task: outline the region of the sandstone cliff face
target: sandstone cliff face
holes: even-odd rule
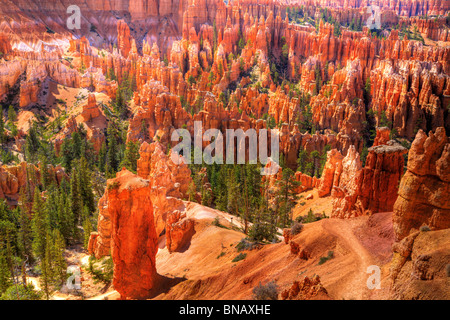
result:
[[[387,128],[378,128],[374,146],[370,148],[366,160],[365,168],[363,167],[359,155],[354,146],[350,146],[344,158],[335,148],[327,153],[327,160],[320,180],[318,193],[321,198],[331,193],[333,207],[331,217],[348,218],[363,215],[370,213],[385,212],[391,212],[397,197],[398,184],[403,173],[404,161],[403,155],[407,152],[406,148],[391,140],[387,141],[390,133]]]
[[[428,137],[425,132],[419,130],[408,154],[408,160],[407,171],[401,180],[398,199],[395,203],[394,208],[393,222],[397,240],[403,239],[414,229],[418,229],[423,225],[427,225],[433,230],[445,229],[450,227],[450,205],[448,196],[450,185],[450,145],[447,137],[444,128],[438,128],[434,133],[430,131]]]
[[[152,191],[150,196],[152,200],[154,211],[156,231],[159,236],[166,227],[166,220],[169,214],[176,211],[180,212],[184,210],[184,204],[182,200],[187,197],[187,189],[192,180],[190,170],[187,165],[182,163],[178,165],[172,162],[171,157],[166,155],[164,147],[158,142],[154,142],[151,144],[144,142],[141,146],[137,172],[139,176],[150,181],[152,187]],[[172,218],[171,223],[174,223],[180,219],[176,219]]]
[[[333,185],[338,185],[340,176],[342,172],[342,163],[343,157],[341,153],[335,149],[331,149],[333,150],[328,151],[326,164],[325,164],[320,181],[318,193],[319,197],[323,197],[329,195],[331,192]]]
[[[169,252],[178,251],[188,242],[194,231],[194,224],[192,220],[185,217],[183,214],[186,208],[182,199],[186,197],[187,189],[192,180],[190,170],[186,164],[177,164],[173,163],[170,157],[166,155],[165,149],[158,141],[151,144],[144,142],[140,148],[140,157],[137,164],[137,176],[145,180],[150,186],[146,187],[152,208],[152,219],[154,226],[156,237],[160,236],[165,229],[166,242]],[[103,196],[98,203],[99,212],[98,221],[98,235],[95,234],[91,235],[92,249],[89,253],[94,255],[98,258],[108,255],[112,249],[113,223],[110,207],[110,202],[113,196],[108,188]],[[125,175],[119,182],[124,182],[129,175]],[[108,185],[116,182],[108,180]]]
[[[411,234],[393,245],[393,256],[390,270],[391,284],[391,298],[405,300],[448,300],[450,296],[448,288],[448,276],[446,269],[450,263],[450,229],[424,232],[418,231],[412,232]]]
[[[111,223],[111,251],[114,264],[114,273],[113,284],[115,289],[124,297],[141,299],[148,297],[155,283],[156,276],[155,257],[158,249],[156,232],[154,222],[152,202],[150,198],[151,186],[149,182],[126,170],[122,170],[115,178],[108,181],[108,191],[107,195],[108,207]]]
[[[398,184],[403,173],[404,161],[403,155],[407,152],[406,148],[393,141],[388,141],[386,144],[370,147],[365,166],[363,169],[358,155],[354,148],[350,148],[347,155],[342,162],[342,172],[339,179],[339,184],[333,187],[332,195],[333,201],[333,208],[331,216],[344,218],[379,212],[391,212],[397,197]]]
[[[181,213],[181,212],[177,210],[169,213],[167,217],[166,224],[166,245],[170,253],[183,250],[187,244],[188,245],[190,240],[195,232],[194,228],[195,224],[194,220],[186,217],[186,215]]]

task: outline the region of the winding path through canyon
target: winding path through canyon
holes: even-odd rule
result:
[[[367,288],[367,280],[370,275],[367,273],[367,269],[370,265],[374,265],[374,259],[365,247],[360,242],[353,232],[356,220],[328,219],[323,222],[323,228],[330,233],[335,236],[344,243],[354,257],[354,259],[357,264],[357,268],[352,277],[342,283],[338,290],[338,296],[344,299],[354,299],[358,300],[365,299],[369,299],[371,295],[371,291]]]

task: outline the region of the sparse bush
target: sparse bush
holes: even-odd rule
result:
[[[321,257],[318,264],[320,265],[333,258],[334,258],[334,253],[333,251],[329,251],[327,256],[325,257]]]
[[[108,190],[118,189],[120,187],[120,183],[121,182],[115,181],[112,183],[108,184],[107,189],[108,187]]]
[[[233,259],[232,262],[237,262],[242,260],[246,258],[247,254],[245,253],[241,253]]]
[[[425,232],[431,231],[430,227],[426,225],[420,227],[420,231]]]
[[[263,241],[265,240],[270,241],[269,242],[273,240],[275,236],[276,230],[275,226],[271,225],[267,223],[254,223],[249,230],[249,231],[248,235],[251,240],[258,241]]]
[[[217,217],[213,220],[212,225],[222,228],[224,228],[229,229],[227,228],[223,225],[220,222],[219,217]]]
[[[291,227],[291,235],[295,235],[300,233],[301,232],[303,228],[303,224],[299,222],[294,222]]]
[[[87,271],[91,274],[95,284],[100,281],[106,284],[111,282],[113,278],[113,271],[114,267],[113,262],[111,257],[105,258],[97,262],[92,255],[89,259],[89,265]]]
[[[252,250],[259,246],[258,245],[256,242],[248,240],[247,238],[242,238],[238,244],[236,246],[236,250],[237,248],[238,252],[245,250]]]
[[[225,255],[226,253],[225,252],[221,252],[217,257],[217,259],[218,259]]]
[[[254,300],[277,300],[278,298],[278,288],[275,282],[271,281],[266,284],[267,285],[262,285],[260,281],[258,285],[259,286],[254,287],[253,292],[253,296]]]

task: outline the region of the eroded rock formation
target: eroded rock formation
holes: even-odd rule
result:
[[[289,289],[284,290],[281,294],[281,299],[284,300],[329,300],[328,292],[322,284],[318,275],[316,275],[311,278],[306,276],[300,281],[295,281]]]
[[[108,205],[108,212],[111,223],[111,252],[114,265],[114,273],[113,284],[115,289],[125,298],[148,298],[155,283],[156,275],[155,257],[158,249],[157,242],[157,237],[154,220],[152,203],[150,197],[151,187],[150,182],[126,170],[121,170],[114,179],[108,180],[106,197]]]
[[[398,194],[398,198],[394,206],[393,220],[396,239],[400,240],[408,236],[411,230],[418,230],[422,225],[426,225],[433,230],[445,229],[450,227],[450,204],[449,200],[450,184],[450,144],[445,132],[444,128],[439,128],[434,132],[429,132],[428,136],[424,131],[419,130],[408,154],[408,159],[407,170],[400,183]]]

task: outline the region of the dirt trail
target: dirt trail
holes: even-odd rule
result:
[[[355,261],[357,264],[357,268],[350,279],[342,283],[342,285],[338,291],[338,295],[344,299],[369,299],[373,291],[367,288],[367,279],[371,276],[367,272],[368,266],[375,264],[372,256],[360,242],[353,232],[355,225],[355,220],[328,219],[323,222],[323,228],[331,234],[335,236],[344,243],[347,248],[353,253]]]

